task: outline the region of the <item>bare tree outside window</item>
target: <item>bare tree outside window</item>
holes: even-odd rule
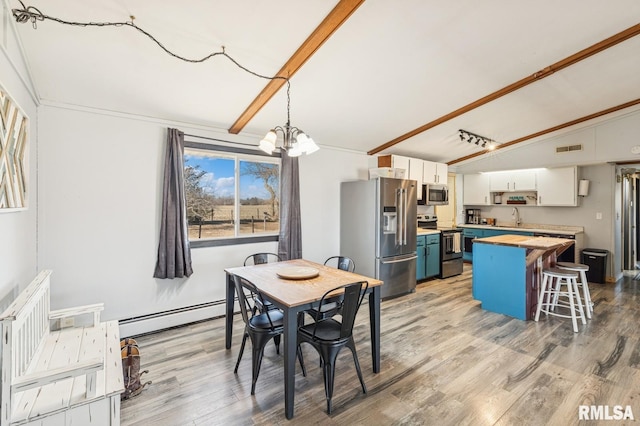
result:
[[[189,237],[190,241],[234,238],[239,236],[246,237],[262,235],[277,235],[279,231],[279,179],[280,167],[279,163],[265,161],[261,158],[199,149],[186,148],[184,158],[185,184]]]

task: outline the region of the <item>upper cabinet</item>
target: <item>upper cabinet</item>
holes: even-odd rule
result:
[[[423,165],[423,160],[413,158],[409,158],[408,179],[416,180],[419,185],[422,185],[423,181],[424,172]],[[420,189],[420,194],[418,195],[418,199],[421,199],[422,192]]]
[[[395,155],[384,155],[378,157],[378,167],[385,167],[400,168],[406,170],[405,178],[409,179],[416,180],[419,186],[423,184],[431,184],[435,183],[442,184],[447,184],[448,165],[443,163],[437,163],[414,158]],[[420,187],[417,191],[417,200],[422,200],[422,191]]]
[[[492,173],[490,180],[490,190],[493,192],[536,191],[536,174],[535,170],[519,170],[517,171],[508,171]]]
[[[487,205],[491,204],[490,189],[490,179],[488,174],[467,174],[463,176],[463,204],[468,205]]]
[[[404,176],[408,177],[409,172],[410,158],[396,155],[385,155],[378,157],[378,167],[385,167],[398,168],[406,170],[407,175]]]
[[[538,198],[537,203],[541,206],[577,206],[577,166],[573,167],[542,169],[536,171],[537,177],[537,192]]]
[[[448,174],[448,165],[444,163],[439,163],[428,161],[423,161],[423,183],[447,184]]]
[[[577,166],[558,168],[522,170],[515,171],[464,175],[463,179],[463,204],[468,205],[482,205],[519,204],[543,206],[578,206],[577,187],[578,183],[577,172]]]

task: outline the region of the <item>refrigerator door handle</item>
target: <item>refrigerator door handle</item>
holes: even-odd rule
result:
[[[397,245],[401,244],[400,229],[401,231],[401,215],[399,214],[401,209],[400,204],[400,189],[396,189],[394,202],[397,210],[396,213],[396,227],[395,231],[394,240],[395,244]]]
[[[407,220],[406,213],[407,215],[408,198],[408,194],[406,190],[407,189],[403,189],[404,197],[404,204],[403,213],[406,215],[403,217],[404,241],[404,245],[408,245],[407,236],[407,225],[406,227]]]
[[[397,196],[398,196],[397,200],[399,207],[398,206],[399,211],[397,216],[398,218],[398,226],[397,233],[398,231],[397,245],[403,245],[403,230],[405,225],[404,222],[404,213],[402,193],[403,189],[397,189]]]
[[[401,258],[401,259],[392,260],[388,261],[383,260],[379,261],[383,264],[386,264],[399,263],[415,259],[417,259],[417,255],[413,255],[413,256]]]

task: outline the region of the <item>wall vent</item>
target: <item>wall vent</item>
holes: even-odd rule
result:
[[[576,145],[562,146],[556,147],[556,153],[572,152],[577,151],[581,151],[583,147],[582,147],[581,143]]]

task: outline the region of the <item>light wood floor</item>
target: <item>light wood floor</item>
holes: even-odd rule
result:
[[[338,358],[333,415],[327,415],[322,375],[314,349],[303,345],[308,374],[305,379],[297,364],[295,416],[290,422],[284,418],[282,360],[271,343],[266,349],[255,396],[251,396],[251,356],[249,342],[237,375],[233,371],[243,330],[240,317],[235,318],[233,347],[226,351],[224,341],[224,318],[139,337],[143,368],[149,369],[148,379],[154,383],[139,395],[122,403],[121,415],[122,425],[276,425],[280,424],[393,425],[549,425],[598,424],[594,422],[578,422],[578,406],[583,405],[631,405],[636,420],[640,415],[640,282],[628,276],[616,284],[590,284],[596,314],[579,333],[572,333],[570,320],[543,317],[540,322],[523,321],[484,311],[471,296],[471,275],[467,264],[461,276],[421,283],[414,294],[382,302],[381,373],[372,373],[367,305],[362,305],[355,330],[358,353],[368,391],[367,396],[361,393],[350,352],[346,348]],[[606,420],[600,424],[624,424]]]

